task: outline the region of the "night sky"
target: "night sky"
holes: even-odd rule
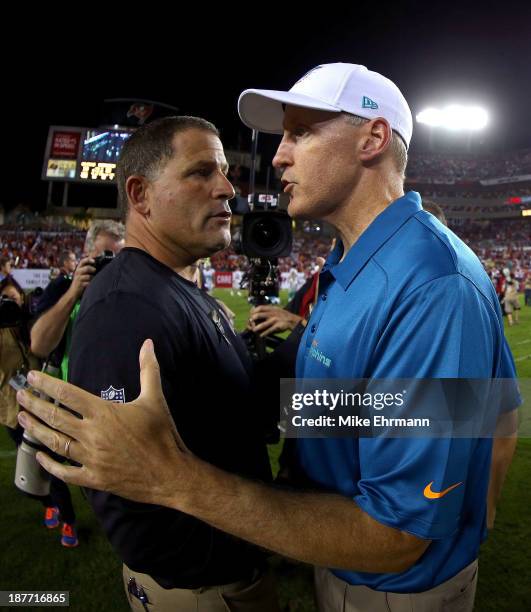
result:
[[[4,20],[4,31],[11,29],[16,38],[2,41],[3,123],[3,151],[4,169],[0,201],[7,209],[21,201],[42,210],[46,197],[46,184],[40,180],[48,125],[98,126],[103,118],[100,111],[103,98],[132,97],[150,99],[177,106],[183,114],[196,114],[210,119],[221,129],[224,145],[232,147],[239,141],[248,146],[250,131],[239,122],[235,105],[243,88],[287,89],[309,69],[321,63],[340,61],[364,64],[397,82],[415,114],[426,105],[443,105],[448,102],[477,103],[488,108],[492,121],[482,140],[487,149],[508,151],[531,146],[531,8],[524,8],[527,2],[463,2],[459,9],[438,3],[394,2],[390,8],[379,2],[365,0],[350,8],[338,9],[339,3],[322,3],[322,8],[290,8],[273,3],[235,5],[228,3],[214,11],[201,2],[185,11],[177,6],[146,12],[146,6],[113,15],[101,11],[87,20],[65,21],[61,19],[32,15],[40,30],[34,34],[27,31],[22,17]],[[260,146],[266,162],[270,160],[275,138],[265,137]],[[413,136],[413,149],[422,147],[421,125]],[[99,188],[94,197],[108,200],[109,188]]]

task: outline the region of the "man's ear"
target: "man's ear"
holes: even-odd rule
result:
[[[132,208],[142,216],[148,216],[150,212],[150,204],[148,196],[149,186],[149,182],[144,176],[138,175],[130,175],[126,181],[126,191],[128,200]]]
[[[388,148],[392,139],[392,130],[388,122],[382,118],[377,118],[370,121],[362,126],[364,136],[361,143],[360,154],[360,160],[363,162],[370,162],[381,156]]]

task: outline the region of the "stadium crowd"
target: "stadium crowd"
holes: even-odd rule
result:
[[[59,268],[59,263],[58,259],[62,251],[72,250],[79,259],[82,252],[85,240],[86,232],[82,231],[67,232],[6,229],[0,228],[0,256],[9,258],[16,263],[16,267],[26,269],[36,269]]]
[[[508,199],[514,197],[521,197],[531,195],[531,187],[527,186],[518,187],[514,185],[509,186],[503,185],[495,187],[485,187],[478,185],[473,189],[467,185],[465,189],[462,185],[444,185],[438,184],[434,189],[430,184],[429,188],[422,188],[421,190],[424,197],[435,199],[442,198],[459,198],[489,200],[495,200],[506,203]],[[409,189],[418,190],[415,183],[409,181],[408,186]]]
[[[494,221],[490,220],[473,221],[467,220],[458,225],[454,225],[452,229],[467,243],[478,256],[489,273],[495,277],[497,270],[504,270],[508,273],[512,273],[519,284],[519,289],[522,290],[526,279],[531,275],[531,221],[518,219],[499,219]]]
[[[454,154],[450,157],[444,154],[424,153],[420,155],[411,155],[408,163],[407,174],[409,179],[428,183],[466,181],[474,181],[531,174],[531,150],[524,150],[511,153],[505,153],[501,155],[481,156],[468,154],[458,155]]]
[[[531,219],[514,219],[476,220],[464,219],[450,221],[450,227],[475,251],[488,271],[497,268],[508,269],[514,273],[517,280],[522,284],[531,272]],[[49,231],[2,229],[0,231],[0,257],[11,259],[14,267],[24,269],[40,269],[59,268],[59,254],[67,249],[73,251],[78,259],[81,257],[85,240],[86,232],[82,231],[55,232]],[[318,257],[326,257],[330,247],[331,239],[317,232],[298,230],[294,232],[292,253],[289,257],[279,258],[279,272],[285,276],[293,269],[299,274],[299,283],[313,273]],[[247,258],[243,255],[237,254],[232,246],[213,256],[210,261],[211,267],[216,271],[225,272],[244,271],[247,267]]]

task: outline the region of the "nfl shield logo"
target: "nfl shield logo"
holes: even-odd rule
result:
[[[115,389],[112,385],[107,389],[101,391],[101,398],[115,403],[125,403],[125,397],[124,388],[120,389]]]

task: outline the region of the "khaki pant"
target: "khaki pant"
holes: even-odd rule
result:
[[[225,585],[206,587],[195,589],[164,589],[148,575],[132,571],[124,564],[123,569],[123,576],[126,595],[132,612],[276,612],[280,612],[274,580],[270,573],[263,574],[255,582],[243,581]],[[129,578],[134,578],[138,587],[142,587],[149,600],[145,607],[142,602],[128,592]]]
[[[504,305],[506,314],[512,314],[515,310],[519,310],[520,308],[520,304],[518,298],[505,298]]]
[[[478,564],[477,559],[452,578],[432,589],[419,593],[405,594],[377,591],[364,586],[351,585],[333,575],[329,570],[322,568],[315,568],[315,578],[316,596],[319,612],[472,612],[477,584]]]

